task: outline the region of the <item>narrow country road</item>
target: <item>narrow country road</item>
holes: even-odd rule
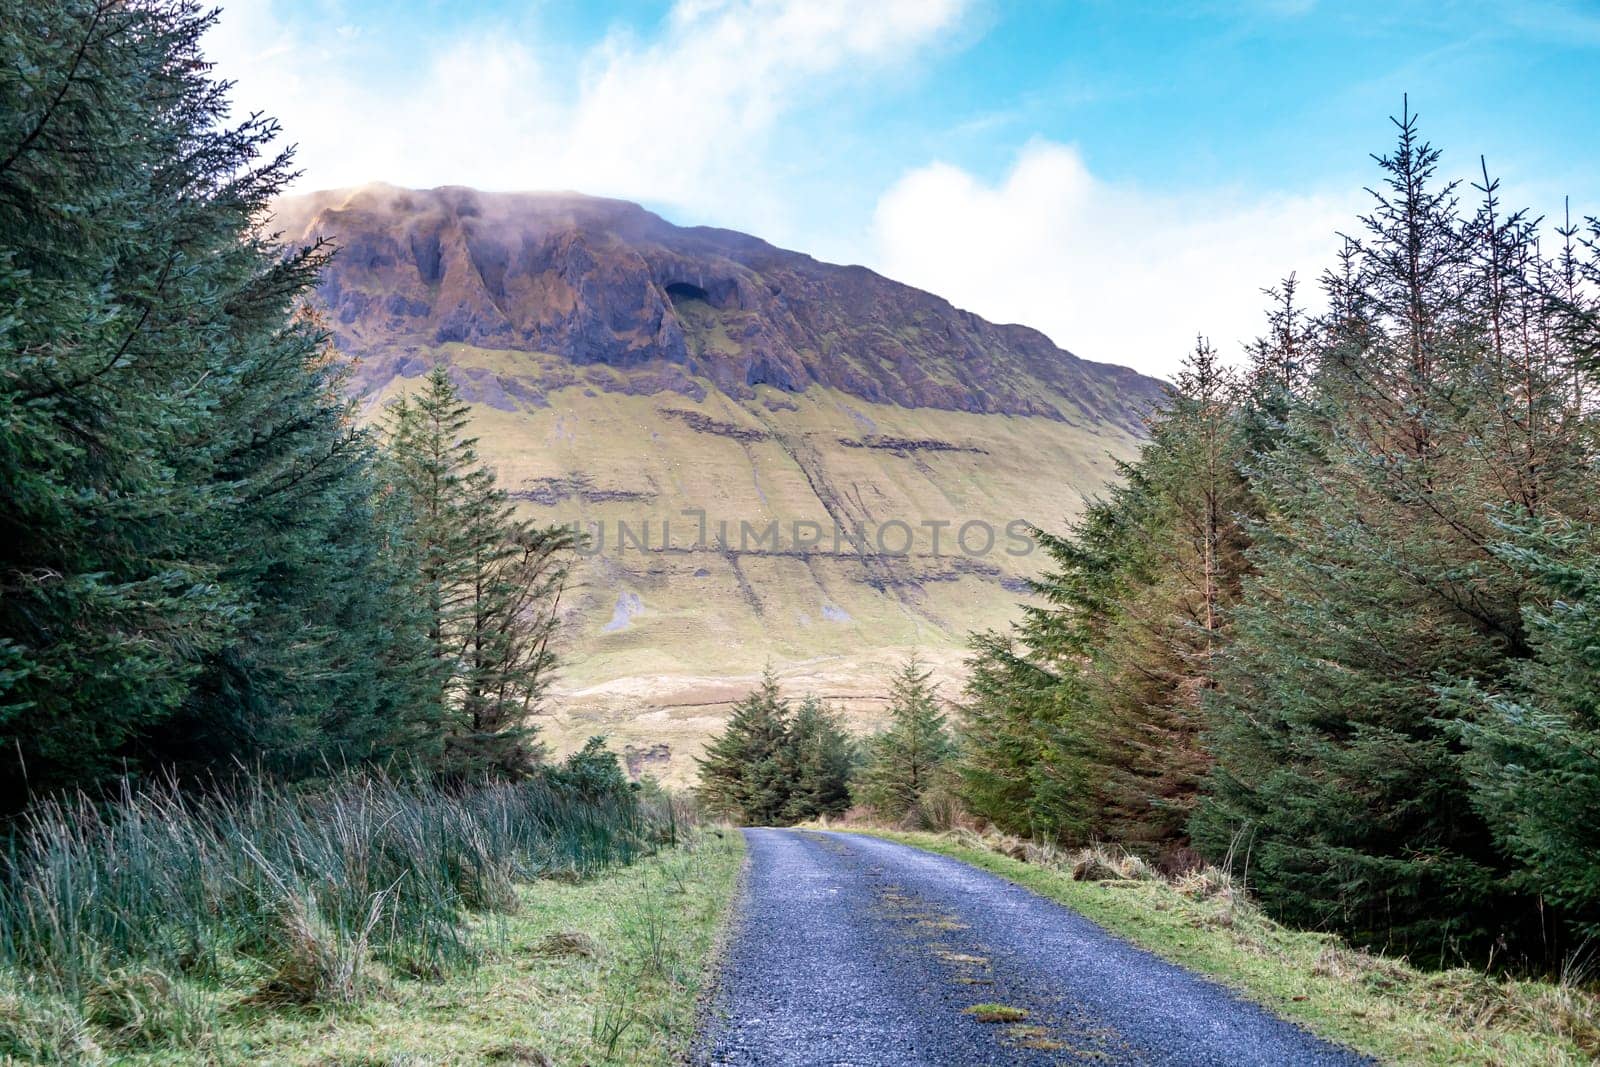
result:
[[[1108,1065],[1356,1065],[1371,1061],[1331,1045],[1202,979],[1115,938],[1071,910],[971,866],[907,846],[855,834],[759,829],[746,831],[750,867],[721,977],[693,1061],[703,1065],[850,1065],[960,1065],[1090,1063]],[[966,1009],[988,1002],[1027,1013],[1016,1021],[982,1021]]]

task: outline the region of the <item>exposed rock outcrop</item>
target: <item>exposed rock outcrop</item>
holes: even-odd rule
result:
[[[733,397],[746,398],[757,384],[797,393],[815,382],[871,401],[960,411],[1041,416],[1085,424],[1109,423],[1137,431],[1140,416],[1158,394],[1158,383],[1125,368],[1081,360],[1029,327],[992,324],[941,299],[859,267],[828,264],[731,230],[677,227],[632,203],[567,194],[499,194],[451,186],[418,192],[376,185],[291,199],[280,204],[275,222],[290,242],[329,236],[340,248],[319,289],[342,347],[363,357],[360,385],[375,387],[427,365],[424,353],[453,342],[528,355],[526,365],[473,381],[474,398],[498,407],[540,402],[546,389],[573,382],[572,368],[603,367],[613,372],[584,380],[600,390],[704,392],[702,378]]]

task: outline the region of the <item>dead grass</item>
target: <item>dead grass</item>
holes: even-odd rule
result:
[[[1067,1047],[1066,1043],[1052,1036],[1046,1027],[1027,1024],[1019,1024],[1006,1027],[1006,1040],[1018,1047],[1043,1051],[1058,1051]]]
[[[500,1064],[517,1064],[529,1067],[554,1067],[554,1062],[540,1048],[521,1042],[513,1042],[506,1045],[494,1047],[485,1051],[484,1059],[489,1063]]]
[[[532,949],[534,954],[545,956],[572,956],[589,958],[600,955],[600,947],[597,941],[587,934],[571,931],[561,931],[542,938]]]
[[[998,1003],[986,1002],[970,1006],[962,1012],[973,1017],[978,1021],[984,1023],[1018,1023],[1028,1018],[1028,1013],[1025,1009]]]
[[[987,966],[991,961],[986,957],[945,950],[935,950],[935,956],[944,962],[960,966]]]

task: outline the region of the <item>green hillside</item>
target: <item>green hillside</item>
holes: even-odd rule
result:
[[[887,673],[909,648],[920,648],[954,695],[968,629],[1007,622],[1021,597],[1020,579],[1035,572],[1039,554],[1005,530],[1014,519],[1055,525],[1077,514],[1085,498],[1114,477],[1114,458],[1131,455],[1137,440],[1114,428],[1089,429],[1037,416],[1002,416],[877,404],[817,386],[797,395],[762,386],[744,402],[710,390],[702,402],[675,393],[643,396],[571,385],[551,392],[548,405],[507,411],[480,403],[472,410],[483,453],[529,517],[580,525],[594,540],[565,602],[564,669],[542,730],[558,751],[575,747],[597,730],[634,751],[635,768],[681,784],[693,778],[692,755],[769,659],[788,682],[828,695],[863,729],[875,724]],[[458,369],[509,373],[540,356],[451,345],[437,353]],[[857,522],[867,531],[870,551],[864,559],[843,539],[835,552],[834,526],[852,532]],[[391,382],[371,411],[410,381]],[[910,553],[897,555],[909,533]]]

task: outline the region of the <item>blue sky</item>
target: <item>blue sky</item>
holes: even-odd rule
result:
[[[638,200],[676,221],[736,227],[824,258],[865,263],[996,320],[1028,322],[1080,354],[1169,374],[1198,331],[1230,350],[1256,330],[1261,288],[1291,270],[1313,276],[1329,259],[1336,229],[1349,226],[1375,173],[1366,155],[1389,144],[1388,118],[1407,92],[1452,175],[1472,175],[1482,152],[1511,195],[1541,211],[1600,211],[1600,2],[1440,3],[1235,0],[1179,4],[1074,0],[617,0],[613,2],[388,0],[223,0],[223,21],[208,44],[223,76],[238,80],[237,103],[276,114],[299,147],[303,190],[382,180],[415,187],[450,183],[502,189],[568,188]]]

